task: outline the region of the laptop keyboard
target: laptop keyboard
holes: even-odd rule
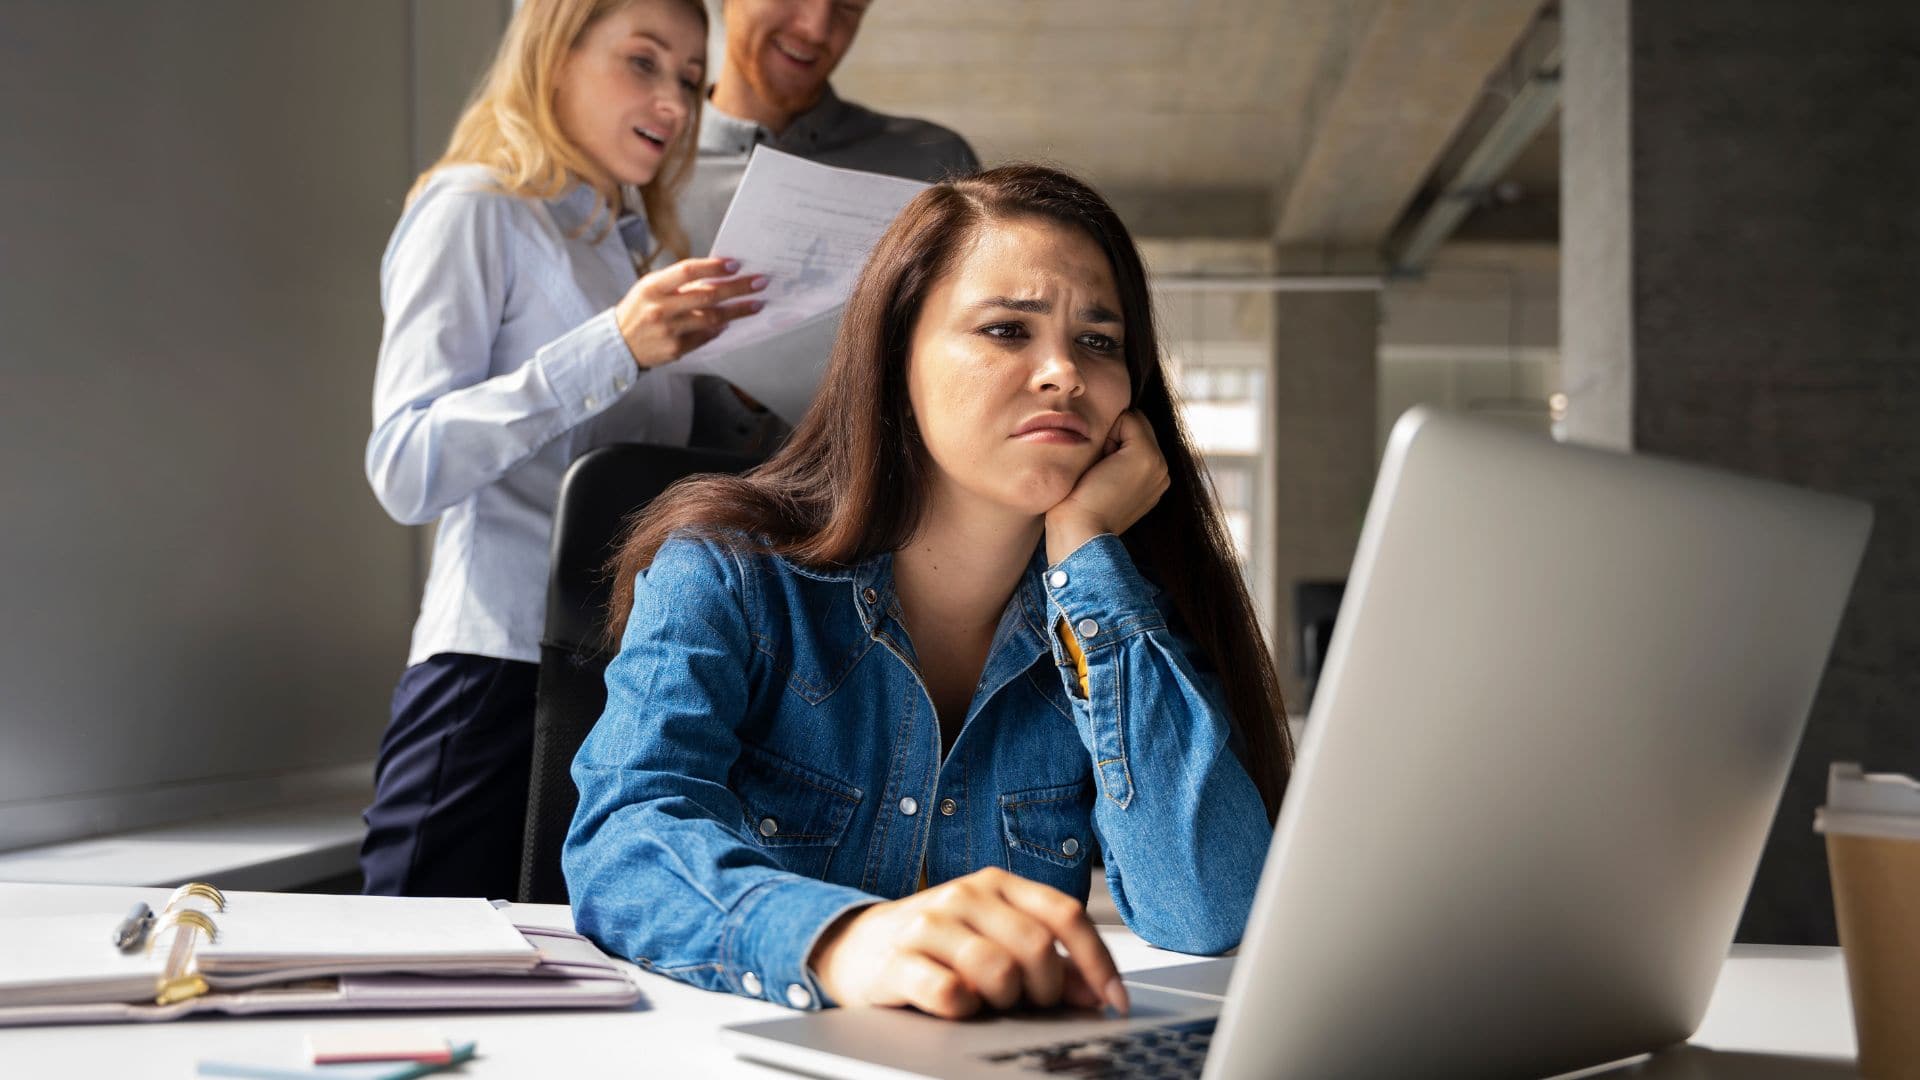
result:
[[[1091,1078],[1166,1078],[1199,1076],[1217,1020],[1209,1019],[1134,1031],[1109,1037],[1066,1041],[988,1055],[986,1061],[1053,1076]]]

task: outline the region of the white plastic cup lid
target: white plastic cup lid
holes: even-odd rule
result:
[[[1865,773],[1859,763],[1837,762],[1830,766],[1828,804],[1816,810],[1814,826],[1816,832],[1831,835],[1852,835],[1920,840],[1920,782],[1909,776],[1890,773]]]

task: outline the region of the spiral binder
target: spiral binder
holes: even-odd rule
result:
[[[200,933],[210,942],[217,939],[218,927],[211,914],[199,908],[183,906],[187,900],[200,897],[214,904],[214,913],[224,912],[226,905],[225,895],[214,886],[203,882],[191,882],[176,889],[163,909],[149,934],[146,947],[151,954],[167,931],[173,931],[166,962],[157,980],[155,1000],[156,1005],[166,1005],[200,996],[209,991],[209,984],[198,974],[195,954]]]

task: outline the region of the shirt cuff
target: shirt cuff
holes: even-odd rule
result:
[[[784,876],[762,883],[736,904],[724,927],[721,957],[724,977],[735,992],[807,1011],[834,1005],[806,964],[818,937],[839,917],[856,908],[879,902],[879,898],[860,890],[799,876]]]
[[[539,350],[534,359],[553,392],[569,428],[603,412],[619,399],[639,377],[640,370],[621,334],[613,308],[608,308]]]
[[[1139,632],[1165,627],[1165,618],[1153,600],[1157,590],[1139,573],[1119,536],[1102,532],[1048,568],[1043,579],[1054,614],[1066,622],[1089,662],[1101,651]]]

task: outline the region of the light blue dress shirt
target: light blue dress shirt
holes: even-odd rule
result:
[[[386,511],[403,525],[439,521],[429,574],[408,658],[410,666],[444,651],[538,662],[553,510],[562,473],[579,454],[608,443],[634,441],[687,445],[693,410],[691,380],[668,369],[640,371],[618,330],[612,307],[638,279],[631,252],[645,253],[652,243],[643,217],[625,214],[611,228],[592,188],[582,183],[548,202],[497,191],[483,166],[459,166],[440,171],[400,217],[381,265],[384,330],[373,395],[373,428],[364,459],[369,482]]]

